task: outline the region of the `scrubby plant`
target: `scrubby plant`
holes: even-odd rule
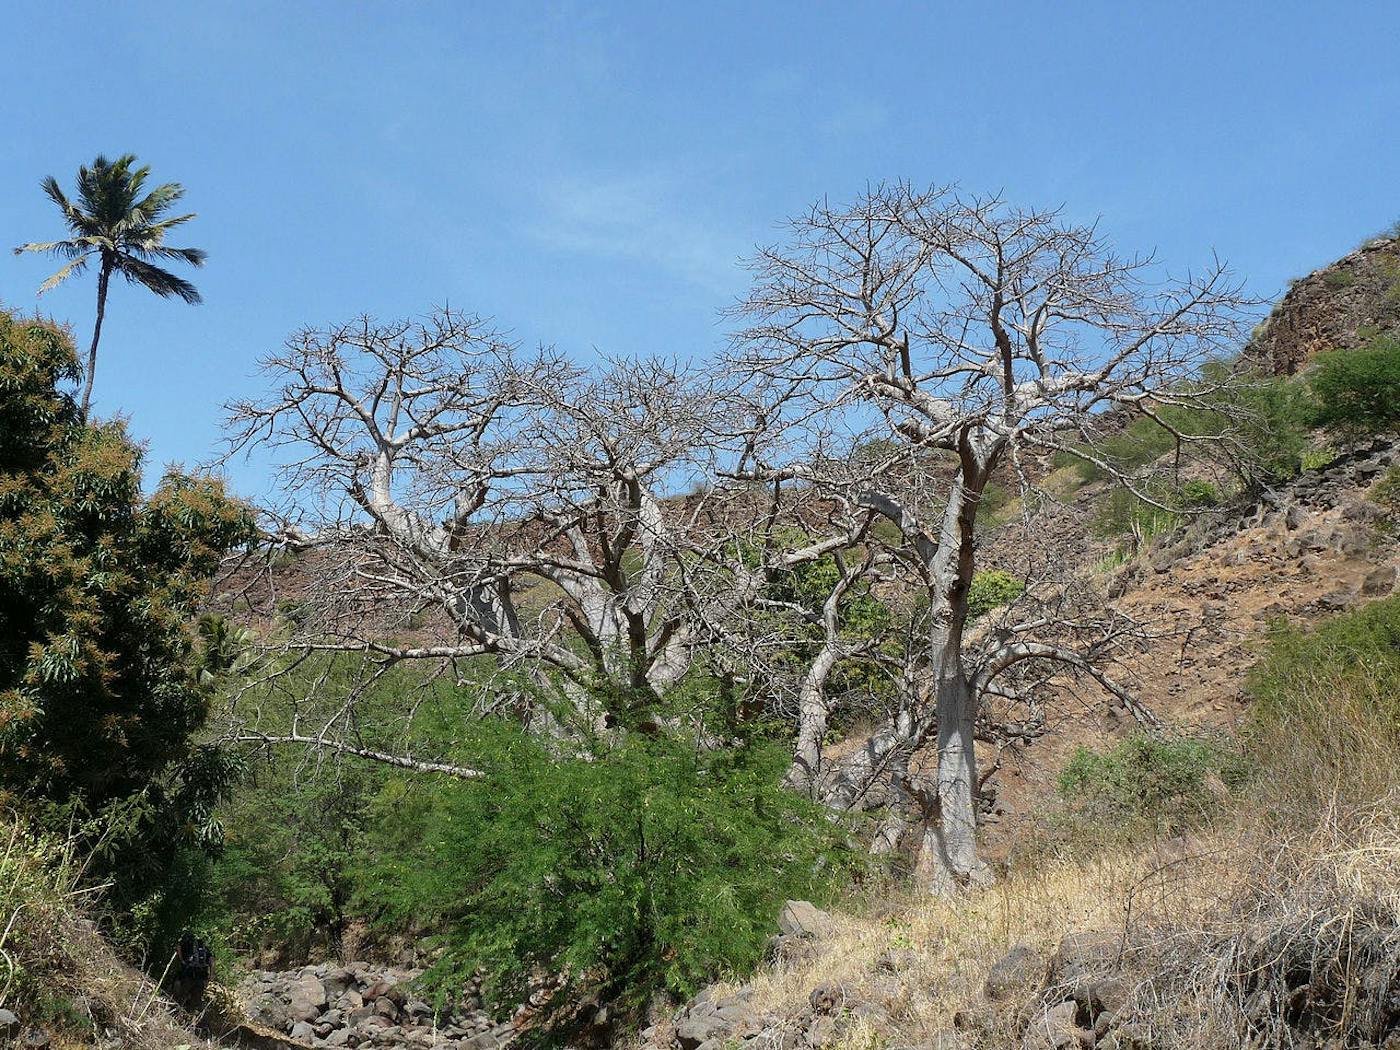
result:
[[[1203,479],[1190,479],[1181,486],[1180,493],[1180,503],[1184,509],[1202,509],[1218,506],[1222,499],[1218,486],[1211,482]]]
[[[1310,471],[1323,469],[1333,463],[1337,458],[1338,454],[1336,450],[1325,446],[1316,446],[1303,451],[1299,464],[1301,471]]]
[[[968,618],[971,623],[995,609],[1009,604],[1017,599],[1025,590],[1024,582],[1009,572],[999,569],[990,569],[976,573],[971,581],[968,598]]]
[[[1203,821],[1217,808],[1226,791],[1242,781],[1244,769],[1237,754],[1224,741],[1206,737],[1169,737],[1138,733],[1102,752],[1079,747],[1059,775],[1058,791],[1082,819],[1089,818],[1115,828],[1177,833]]]
[[[1331,351],[1317,356],[1308,374],[1308,384],[1318,402],[1312,421],[1317,425],[1348,434],[1387,433],[1400,429],[1400,338],[1382,337],[1360,349]]]
[[[1274,791],[1290,800],[1272,807],[1282,814],[1329,800],[1348,799],[1362,811],[1400,785],[1400,599],[1392,596],[1328,620],[1308,632],[1281,622],[1272,627],[1262,659],[1251,671],[1247,686],[1253,702],[1246,738],[1271,772],[1268,782]]]
[[[718,976],[743,972],[758,961],[785,898],[821,896],[837,877],[841,859],[842,830],[808,802],[779,786],[790,757],[779,747],[757,743],[731,750],[706,749],[684,736],[629,734],[624,740],[595,740],[579,751],[505,725],[484,725],[469,748],[486,774],[478,783],[455,783],[385,801],[414,831],[384,853],[370,891],[386,922],[428,923],[440,932],[441,957],[428,979],[446,994],[479,967],[488,975],[488,993],[497,1005],[522,1001],[533,977],[557,974],[555,1030],[568,1031],[567,1004],[593,993],[622,1007],[638,1007],[658,989],[687,996]]]

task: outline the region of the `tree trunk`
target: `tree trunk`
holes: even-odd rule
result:
[[[828,708],[825,693],[826,682],[837,661],[838,654],[832,646],[824,646],[813,663],[803,681],[800,693],[798,734],[793,761],[786,778],[792,788],[806,792],[815,792],[822,769],[821,755],[828,724]]]
[[[97,352],[105,311],[105,307],[111,270],[111,264],[104,257],[98,280],[96,317],[93,335],[88,356],[80,413],[83,420],[87,420],[94,381]]]
[[[937,687],[938,754],[936,812],[928,814],[916,870],[920,883],[935,893],[948,893],[958,887],[985,882],[988,874],[977,854],[976,831],[976,795],[977,785],[974,731],[976,713],[972,690],[958,665],[940,677]],[[950,663],[961,664],[956,653],[949,653]]]
[[[934,673],[934,690],[937,727],[937,792],[930,801],[916,872],[920,882],[936,893],[948,893],[956,888],[988,881],[987,869],[978,859],[976,838],[977,782],[975,747],[976,696],[962,665],[961,650],[974,564],[976,514],[986,482],[996,462],[997,448],[978,449],[975,437],[965,434],[961,444],[961,469],[950,494],[936,556],[930,568],[934,582],[929,656]]]

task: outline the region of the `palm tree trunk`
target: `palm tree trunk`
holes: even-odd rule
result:
[[[80,411],[82,419],[86,422],[93,388],[97,352],[104,315],[111,269],[110,265],[104,257],[98,280],[96,320],[91,344],[88,356],[83,394]]]

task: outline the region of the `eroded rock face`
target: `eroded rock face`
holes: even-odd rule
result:
[[[1395,237],[1374,240],[1346,256],[1294,283],[1251,341],[1247,354],[1278,375],[1295,374],[1318,351],[1361,346],[1371,334],[1400,328],[1400,243]]]
[[[378,968],[356,962],[345,965],[323,964],[284,972],[256,971],[238,988],[239,997],[252,1020],[288,1035],[290,1039],[309,1046],[358,1048],[403,1047],[439,1048],[443,1050],[497,1050],[510,1044],[517,1033],[509,1023],[501,1024],[479,1009],[479,1000],[471,994],[468,1005],[435,1019],[431,1007],[411,993],[410,985],[423,971],[412,968]]]

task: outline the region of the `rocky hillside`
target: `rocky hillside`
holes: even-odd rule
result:
[[[1393,236],[1374,239],[1342,258],[1294,282],[1252,339],[1248,353],[1277,375],[1292,375],[1299,371],[1313,354],[1323,350],[1356,348],[1375,335],[1400,329],[1400,238]]]

